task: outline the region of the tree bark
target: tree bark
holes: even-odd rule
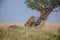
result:
[[[40,16],[38,20],[35,22],[30,25],[32,26],[36,26],[40,25],[40,24],[42,20],[46,20],[46,19],[53,10],[55,8],[56,4],[52,3],[54,4],[50,5],[50,6],[44,14]]]

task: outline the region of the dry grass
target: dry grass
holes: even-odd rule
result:
[[[45,26],[42,26],[42,30],[50,30],[59,29],[60,27],[60,23],[46,23]],[[17,25],[19,27],[25,27],[23,23],[18,24],[20,23],[17,24],[16,22],[16,24],[10,23],[11,24],[7,23],[0,23],[0,27],[9,27],[11,25]],[[39,27],[40,27],[40,26],[39,25]]]
[[[17,27],[16,29],[15,26],[11,28],[8,27],[14,24],[0,24],[0,40],[60,40],[60,25],[58,24],[46,24],[44,27],[40,28],[42,26],[32,27],[23,27],[25,26],[18,24],[20,25],[16,25]],[[58,31],[58,29],[59,29],[59,30]]]
[[[55,30],[60,29],[60,23],[49,23],[45,25],[42,29],[43,30]]]

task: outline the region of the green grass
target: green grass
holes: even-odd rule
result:
[[[46,30],[45,31],[41,30],[39,29],[41,28],[28,27],[20,28],[16,28],[12,27],[14,28],[0,28],[0,40],[60,40],[60,31],[58,29],[57,32],[50,31]]]

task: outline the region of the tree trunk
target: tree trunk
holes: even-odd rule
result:
[[[40,16],[38,20],[35,22],[30,25],[32,26],[36,26],[40,25],[42,20],[46,20],[46,19],[53,10],[55,8],[56,4],[52,3],[54,4],[50,5],[50,6],[44,14]]]

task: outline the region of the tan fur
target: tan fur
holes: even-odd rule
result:
[[[35,19],[35,16],[34,16],[30,17],[30,18],[25,24],[25,26],[29,26]]]
[[[47,10],[46,8],[41,8],[37,10],[39,11],[41,15],[45,13]]]

